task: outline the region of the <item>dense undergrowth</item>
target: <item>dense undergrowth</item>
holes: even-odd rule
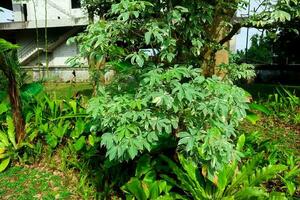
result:
[[[237,199],[245,199],[249,194],[259,197],[284,199],[283,195],[290,199],[299,197],[299,145],[297,141],[299,136],[299,124],[297,120],[299,105],[299,98],[284,90],[271,96],[266,100],[250,105],[252,109],[248,111],[249,120],[244,121],[238,128],[239,139],[235,141],[236,145],[235,149],[239,155],[239,159],[231,159],[230,164],[223,164],[215,177],[210,179],[204,166],[200,167],[196,160],[191,157],[186,157],[184,152],[180,153],[174,146],[176,139],[171,144],[169,139],[161,150],[154,149],[137,157],[132,161],[121,163],[105,157],[106,151],[101,145],[101,134],[93,129],[93,118],[86,114],[88,103],[84,97],[80,97],[66,100],[60,99],[55,99],[55,95],[50,96],[42,91],[42,86],[33,83],[22,91],[26,123],[27,136],[22,144],[15,145],[13,127],[9,115],[9,106],[4,99],[1,105],[1,170],[7,167],[4,161],[8,159],[12,162],[6,164],[12,166],[16,164],[23,166],[27,165],[34,166],[44,165],[46,169],[50,169],[65,174],[71,173],[80,184],[73,184],[78,185],[67,194],[75,197],[89,199],[95,198],[102,199],[120,198],[153,199],[223,199],[228,196]],[[44,198],[52,194],[45,194]]]
[[[0,173],[17,165],[39,166],[41,162],[48,169],[74,174],[77,183],[71,195],[78,195],[83,199],[135,199],[139,200],[158,199],[299,199],[299,157],[287,148],[281,148],[275,138],[270,137],[270,128],[262,129],[259,125],[261,120],[267,127],[278,120],[297,128],[299,121],[299,98],[284,90],[264,101],[257,100],[251,103],[251,95],[235,84],[242,79],[251,79],[255,74],[252,65],[234,63],[217,65],[216,52],[227,51],[223,44],[230,40],[231,33],[227,33],[227,29],[231,29],[232,17],[237,9],[246,5],[244,1],[188,1],[152,1],[123,0],[119,1],[107,1],[99,21],[89,25],[86,30],[67,42],[77,44],[79,53],[68,61],[74,66],[81,66],[83,61],[88,61],[93,87],[92,97],[86,98],[78,93],[70,97],[63,98],[44,92],[42,85],[36,83],[20,85],[20,68],[17,58],[18,46],[0,39],[0,68],[8,82],[4,87],[8,94],[0,92]],[[280,1],[276,4],[270,2],[266,6],[273,11],[269,16],[265,15],[247,19],[247,25],[260,25],[266,22],[284,22],[300,15],[296,8],[300,4],[296,1]],[[277,137],[291,137],[280,130]],[[245,120],[252,124],[252,128],[248,128]],[[220,40],[225,33],[230,35]]]

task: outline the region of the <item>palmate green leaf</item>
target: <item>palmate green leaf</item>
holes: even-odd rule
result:
[[[200,75],[199,69],[194,69],[185,65],[178,65],[168,68],[158,67],[143,75],[135,95],[130,95],[126,93],[119,93],[111,94],[108,88],[102,88],[101,92],[98,97],[92,99],[88,111],[94,118],[94,126],[96,131],[106,133],[101,136],[101,145],[107,149],[107,156],[121,162],[132,159],[140,153],[142,154],[151,150],[153,145],[160,144],[160,140],[167,137],[173,137],[172,133],[179,138],[178,146],[180,151],[187,150],[190,155],[198,155],[198,142],[205,140],[204,136],[207,135],[208,127],[213,127],[220,132],[216,141],[213,136],[207,142],[200,159],[197,161],[203,160],[207,163],[213,164],[210,169],[210,174],[224,163],[228,163],[230,156],[235,151],[231,136],[235,136],[235,128],[243,117],[245,117],[245,109],[247,109],[245,98],[242,94],[242,90],[215,77],[211,78],[206,78]],[[192,134],[184,136],[180,133],[189,132],[190,127],[197,130]],[[130,55],[133,59],[138,53]]]
[[[109,133],[104,133],[101,137],[101,146],[106,146],[107,149],[111,149],[112,148],[114,143],[113,140],[114,142],[113,138],[113,134]]]
[[[108,157],[110,161],[111,161],[115,160],[117,155],[118,149],[118,147],[111,147],[110,149],[109,147],[106,153],[106,157]]]
[[[124,145],[119,145],[117,148],[117,157],[119,160],[124,159],[125,152],[126,150],[126,146]],[[116,158],[115,159],[116,161]]]
[[[127,152],[128,152],[129,156],[132,160],[137,156],[138,152],[137,148],[134,146],[130,146]]]
[[[149,143],[152,143],[158,141],[159,139],[156,132],[150,132],[147,136],[147,141],[148,139]]]
[[[130,135],[131,131],[129,130],[128,125],[125,125],[118,127],[115,133],[116,138],[118,142],[120,141],[125,137],[131,136]]]
[[[0,160],[0,173],[4,171],[8,166],[10,162],[10,158],[7,158],[3,160]]]
[[[282,10],[277,10],[273,12],[272,15],[273,19],[276,21],[282,22],[286,21],[290,21],[291,20],[291,16],[290,13],[286,12]]]
[[[174,81],[173,83],[175,87],[172,91],[172,94],[177,94],[177,97],[179,101],[182,101],[185,96],[185,94],[181,84],[177,81]]]
[[[179,140],[178,145],[179,146],[185,146],[185,150],[190,153],[197,145],[197,143],[200,139],[203,132],[199,131],[201,130],[193,129],[189,129],[188,132],[182,132],[178,133]]]

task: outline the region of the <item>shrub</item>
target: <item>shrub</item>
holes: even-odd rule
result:
[[[101,139],[101,145],[106,147],[108,156],[110,160],[126,161],[130,159],[134,159],[137,155],[157,149],[164,149],[161,142],[166,138],[170,141],[175,141],[174,146],[181,152],[187,153],[200,163],[208,166],[210,175],[215,170],[219,169],[222,164],[227,163],[235,156],[234,145],[231,140],[236,136],[235,128],[246,115],[247,103],[246,93],[241,89],[229,83],[223,82],[218,77],[206,78],[200,75],[199,70],[184,66],[177,66],[168,69],[158,68],[151,70],[144,74],[143,78],[135,94],[127,94],[109,93],[106,88],[102,88],[98,97],[93,98],[90,102],[88,112],[93,118],[93,129],[102,134]]]

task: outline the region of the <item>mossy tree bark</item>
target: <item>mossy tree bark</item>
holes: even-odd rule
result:
[[[21,112],[22,108],[21,104],[20,95],[18,87],[18,82],[17,84],[16,78],[13,72],[9,71],[8,74],[8,85],[9,83],[8,89],[10,102],[11,104],[13,119],[15,127],[16,135],[18,143],[22,141],[25,137],[25,123]]]
[[[17,66],[17,61],[16,50],[13,50],[13,51],[6,54],[1,54],[0,57],[0,70],[3,71],[3,72],[6,77],[8,81],[8,90],[9,98],[11,105],[12,112],[16,135],[17,141],[19,144],[25,137],[25,124],[24,119],[22,115],[22,106],[21,102],[19,89],[18,86],[16,70]],[[10,66],[13,65],[15,66]]]

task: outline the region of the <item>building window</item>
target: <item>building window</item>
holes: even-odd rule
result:
[[[81,8],[81,4],[80,0],[71,0],[71,5],[72,9]]]

